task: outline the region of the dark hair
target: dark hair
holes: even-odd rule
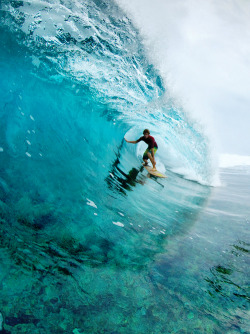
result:
[[[143,132],[144,136],[146,133],[150,134],[150,131],[147,129],[146,128]]]

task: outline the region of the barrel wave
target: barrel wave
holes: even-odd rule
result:
[[[1,219],[2,299],[1,310],[6,330],[15,333],[164,333],[167,309],[170,331],[178,332],[184,328],[192,331],[206,321],[207,332],[221,320],[223,313],[219,306],[222,299],[226,308],[232,308],[230,297],[242,308],[246,299],[235,295],[235,286],[231,284],[226,300],[219,294],[210,299],[201,300],[209,291],[212,278],[202,279],[198,287],[194,284],[199,266],[198,256],[190,273],[190,279],[180,285],[179,277],[184,278],[184,267],[171,276],[168,272],[174,264],[171,259],[181,260],[174,240],[181,240],[181,247],[205,204],[210,193],[214,172],[211,164],[208,140],[198,126],[171,97],[159,74],[145,55],[140,35],[130,20],[113,1],[6,1],[1,3],[0,30],[1,39],[0,60],[1,78],[0,89],[1,130],[0,134],[1,160],[0,190]],[[144,128],[149,127],[159,146],[156,158],[157,167],[169,176],[165,181],[149,177],[141,164],[144,145],[128,145],[123,138],[134,140],[140,137]],[[168,252],[167,268],[162,257],[162,252]],[[229,328],[229,321],[223,321],[224,328]],[[175,322],[184,315],[183,323]],[[244,296],[244,287],[238,294]],[[11,296],[15,295],[15,308]]]

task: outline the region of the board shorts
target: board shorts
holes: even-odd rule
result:
[[[151,150],[153,149],[146,149],[146,150],[143,155],[143,159],[149,159],[148,155],[147,154],[148,152],[151,153],[152,156],[152,154]],[[154,154],[155,154],[158,148],[156,147],[154,147],[153,150],[154,150]]]

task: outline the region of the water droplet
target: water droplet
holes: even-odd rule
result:
[[[124,227],[124,224],[120,222],[112,222],[113,224],[121,227]]]
[[[86,204],[95,208],[97,208],[96,204],[92,201],[87,198],[86,198],[88,202]]]

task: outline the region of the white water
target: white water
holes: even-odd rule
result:
[[[118,4],[122,6],[140,30],[149,56],[154,65],[159,69],[172,96],[183,105],[185,109],[197,118],[205,128],[205,132],[209,134],[212,144],[217,152],[250,155],[249,139],[250,105],[250,2],[242,0],[220,1],[211,0],[198,2],[193,0],[182,1],[160,0],[151,1],[147,0],[117,0]]]

